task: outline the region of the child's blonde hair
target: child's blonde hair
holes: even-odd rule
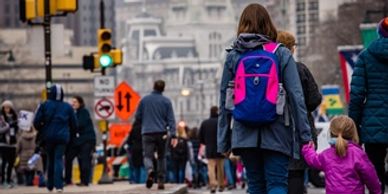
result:
[[[336,151],[336,152],[340,157],[344,157],[346,154],[348,143],[347,141],[350,140],[354,142],[355,143],[359,143],[359,137],[358,135],[356,126],[353,120],[347,116],[343,115],[339,116],[337,116],[332,119],[330,126],[331,136],[333,137],[337,137],[337,140],[335,145]]]

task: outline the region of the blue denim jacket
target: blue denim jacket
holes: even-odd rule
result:
[[[297,159],[299,158],[300,147],[300,143],[304,143],[311,140],[311,131],[308,120],[301,83],[299,77],[296,64],[290,51],[284,47],[280,47],[276,52],[281,64],[283,70],[284,86],[287,92],[287,98],[291,120],[290,125],[286,126],[284,116],[279,116],[275,122],[267,126],[263,126],[259,128],[252,128],[233,120],[230,122],[232,116],[231,112],[225,109],[226,91],[229,81],[234,80],[234,69],[242,52],[237,49],[233,49],[227,54],[222,76],[220,91],[220,113],[218,123],[218,152],[223,153],[232,150],[238,154],[238,150],[246,148],[254,148],[258,147],[262,149],[277,151]]]
[[[137,120],[141,121],[142,125],[142,134],[165,133],[169,132],[170,136],[175,136],[176,132],[176,127],[174,114],[171,101],[166,97],[162,95],[163,94],[154,90],[152,93],[146,96],[141,100],[135,116]]]

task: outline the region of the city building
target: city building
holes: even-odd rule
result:
[[[0,51],[8,50],[12,50],[15,62],[7,61],[8,57],[4,55],[0,55],[0,100],[8,99],[13,100],[17,109],[21,109],[34,110],[41,99],[42,90],[45,88],[45,72],[43,48],[43,30],[35,28],[22,28],[18,29],[4,29],[0,30]],[[53,49],[52,74],[53,82],[62,85],[65,93],[65,100],[68,100],[71,96],[78,95],[83,96],[86,102],[86,106],[90,109],[93,105],[93,74],[82,69],[82,56],[95,50],[95,47],[75,47],[71,45],[70,40],[73,34],[70,30],[64,30],[63,25],[53,25],[53,38],[61,41],[53,41]]]
[[[4,29],[5,28],[18,28],[25,27],[26,25],[19,21],[19,1],[15,0],[1,0],[0,3],[0,28]]]
[[[78,46],[93,46],[97,45],[96,38],[97,40],[97,29],[100,28],[100,8],[99,10],[100,0],[78,0],[78,9],[76,13],[71,13],[64,17],[57,17],[53,18],[53,23],[60,23],[64,24],[66,28],[71,30],[75,33],[71,40],[73,45]],[[15,0],[0,0],[0,28],[24,28],[28,26],[19,21],[19,1]],[[117,0],[104,0],[105,6],[105,27],[110,28],[113,30],[112,36],[115,37],[115,5]]]

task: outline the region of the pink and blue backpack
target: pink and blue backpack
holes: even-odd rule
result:
[[[238,61],[235,72],[234,89],[234,102],[233,117],[235,120],[245,124],[257,126],[268,124],[276,120],[277,116],[276,106],[281,82],[281,68],[279,60],[275,53],[280,44],[271,42],[263,45],[263,49],[249,51],[241,55]]]

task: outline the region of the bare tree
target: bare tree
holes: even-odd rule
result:
[[[360,27],[359,29],[360,24],[364,22],[367,10],[381,10],[387,2],[387,0],[358,0],[358,1],[341,5],[338,12],[338,17],[330,17],[325,21],[320,23],[320,26],[316,29],[312,39],[307,47],[305,58],[302,60],[306,62],[316,78],[317,82],[321,85],[326,84],[337,84],[341,85],[342,83],[341,71],[339,67],[339,58],[337,48],[338,46],[349,45],[358,45],[362,44],[361,38]],[[369,18],[373,22],[378,22],[383,16],[383,14],[380,15],[376,14]]]

